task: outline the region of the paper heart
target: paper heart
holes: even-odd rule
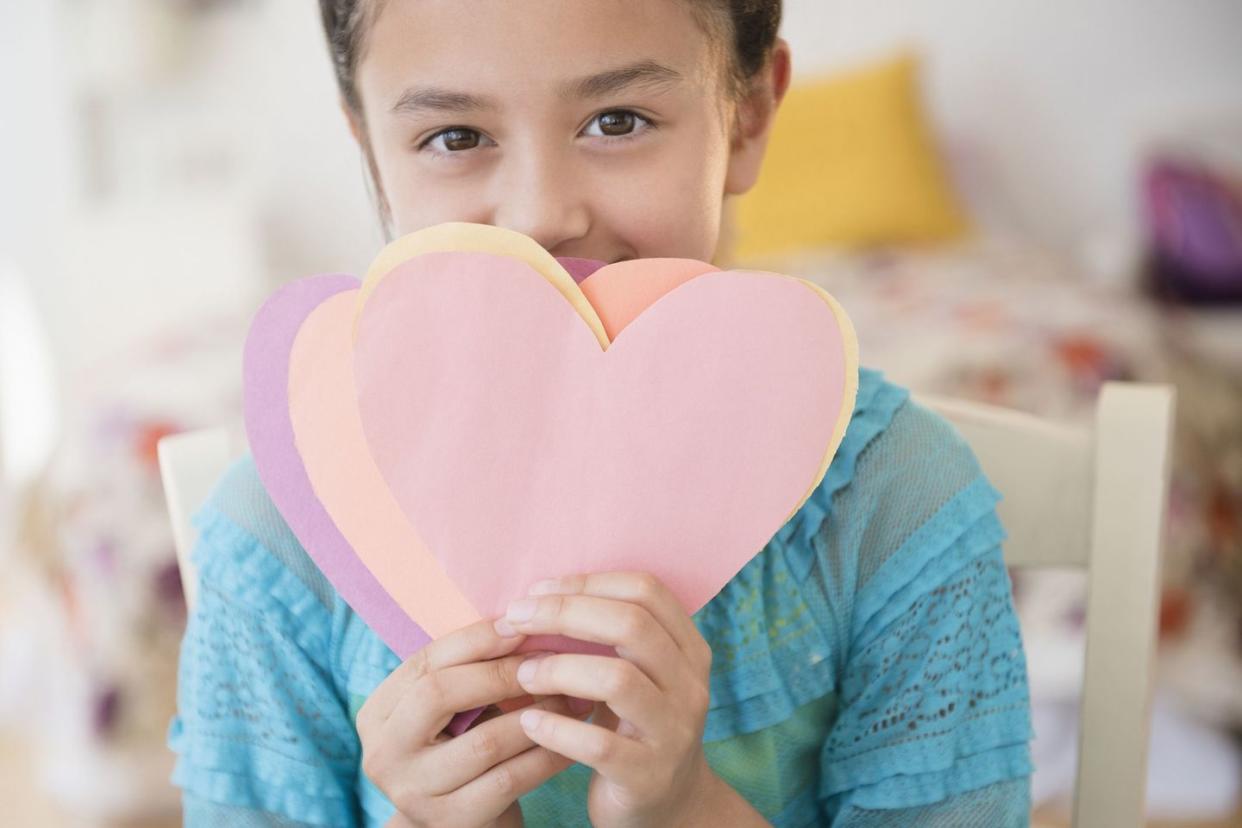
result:
[[[600,348],[588,326],[541,276],[519,261],[481,253],[430,253],[396,267],[376,288],[360,317],[353,359],[359,409],[372,457],[405,516],[481,615],[498,615],[536,579],[583,571],[642,570],[658,575],[691,612],[702,606],[771,538],[818,481],[846,398],[846,347],[832,308],[802,282],[769,274],[716,272],[698,276],[665,295],[626,326],[607,350]]]
[[[528,323],[536,319],[556,319],[554,340],[573,344],[570,349],[592,348],[605,365],[618,353],[643,349],[628,345],[626,324],[635,324],[634,331],[650,328],[656,333],[633,336],[635,342],[645,338],[667,344],[659,324],[647,322],[648,313],[656,312],[653,318],[684,316],[692,321],[708,308],[740,307],[736,299],[722,301],[707,295],[717,291],[694,286],[708,277],[692,278],[700,272],[715,270],[705,263],[668,260],[628,262],[603,268],[587,279],[576,297],[567,273],[540,249],[525,249],[515,256],[508,250],[499,251],[508,259],[485,255],[456,253],[437,257],[425,238],[417,242],[430,252],[403,265],[389,247],[390,261],[381,256],[362,289],[338,281],[316,308],[308,308],[308,290],[301,291],[302,314],[292,310],[297,292],[277,294],[268,305],[283,306],[283,316],[274,306],[258,317],[247,351],[247,365],[265,360],[271,370],[251,372],[264,381],[278,384],[279,351],[262,347],[261,327],[281,317],[285,328],[299,329],[296,345],[288,347],[285,366],[292,395],[285,421],[298,423],[296,442],[280,429],[270,428],[271,419],[256,414],[252,401],[267,400],[266,405],[278,407],[280,394],[252,393],[253,382],[247,377],[247,418],[257,463],[270,490],[288,486],[284,496],[272,495],[296,533],[334,585],[391,647],[401,634],[401,625],[392,621],[394,605],[419,622],[435,637],[483,615],[498,615],[507,599],[522,592],[531,579],[566,571],[546,566],[550,559],[513,554],[513,547],[502,544],[498,555],[494,546],[483,556],[493,563],[480,567],[464,564],[468,557],[456,558],[455,546],[439,547],[449,538],[470,536],[471,525],[478,524],[478,514],[468,520],[458,501],[453,519],[469,523],[462,534],[446,528],[449,524],[424,517],[419,524],[417,496],[412,501],[399,485],[391,490],[380,467],[390,475],[407,473],[387,460],[394,441],[407,451],[407,439],[383,424],[388,406],[376,389],[396,387],[381,368],[392,361],[391,351],[382,357],[371,352],[378,346],[387,349],[415,317],[400,317],[431,299],[441,308],[475,308],[465,315],[478,323],[477,308],[509,306],[521,310]],[[822,301],[806,303],[806,292],[817,290],[802,282],[769,274],[717,274],[725,282],[750,281],[755,294],[742,303],[750,308],[743,318],[764,305],[763,296],[784,287],[786,297],[800,296],[789,307],[800,305],[807,315],[800,324],[776,323],[770,334],[782,339],[785,356],[774,375],[783,378],[787,392],[799,383],[790,380],[809,362],[832,376],[817,392],[808,392],[803,403],[772,407],[804,412],[804,419],[794,427],[818,429],[816,439],[822,441],[822,463],[803,460],[800,485],[789,484],[793,476],[784,479],[785,510],[779,512],[770,506],[779,499],[769,481],[754,473],[758,466],[754,462],[744,475],[730,475],[736,485],[753,485],[757,494],[743,499],[746,508],[729,508],[727,512],[742,514],[760,507],[767,508],[766,525],[757,529],[758,520],[751,522],[751,533],[738,535],[716,526],[716,533],[700,536],[713,539],[711,555],[689,543],[676,551],[685,552],[680,569],[664,565],[674,561],[668,556],[670,537],[676,545],[678,532],[689,538],[685,509],[665,509],[663,518],[669,534],[656,533],[649,513],[644,519],[648,532],[638,539],[648,541],[646,552],[627,550],[613,559],[588,555],[574,560],[573,572],[595,561],[606,568],[646,568],[668,580],[690,611],[705,602],[757,551],[817,482],[842,435],[852,404],[857,361],[853,337],[846,318],[825,294]],[[356,357],[366,351],[373,362],[360,361],[359,373],[367,376],[363,397],[375,439],[388,442],[379,451],[367,449],[358,409],[351,394],[341,392],[349,386],[349,354],[352,349],[353,322],[359,321]],[[299,515],[302,511],[331,516],[337,536],[349,538],[348,550],[353,552],[353,561],[347,565],[348,552],[340,554],[340,545],[322,541],[333,533]],[[441,387],[434,398],[424,395],[411,383],[401,403],[408,415],[418,410],[421,400],[436,400],[453,410]],[[484,262],[473,278],[461,278],[461,272],[448,279],[440,267],[460,268],[465,256]],[[306,498],[306,487],[289,486],[284,482],[298,477],[288,469],[301,469],[304,479],[314,481],[312,499],[318,501],[312,508],[295,503]],[[442,465],[440,473],[430,472],[431,466],[418,462],[413,466],[445,481],[463,479],[460,464]],[[283,462],[273,458],[281,452],[260,451],[259,444],[286,439]],[[513,242],[512,237],[489,236],[486,243],[475,246],[494,250]],[[558,527],[563,539],[571,526],[554,512],[547,521],[532,521]],[[558,427],[573,420],[554,404],[549,410],[555,415],[546,422]],[[479,569],[508,572],[507,577],[491,577],[486,584],[474,582]],[[480,340],[476,337],[457,338],[449,351],[473,348]],[[562,514],[581,513],[579,497],[557,505]],[[512,337],[520,335],[510,329],[508,346],[492,353],[493,359],[514,351]],[[433,555],[414,529],[415,524],[430,538],[440,557]],[[594,526],[612,526],[597,503]],[[720,354],[718,345],[695,352],[700,360],[711,353]],[[606,355],[599,343],[610,337],[618,340]],[[372,316],[388,329],[377,340]],[[523,543],[539,545],[539,534],[522,535]],[[625,537],[608,532],[614,552]],[[481,387],[475,381],[455,383],[458,390]],[[594,313],[586,298],[597,304],[602,321],[589,319]],[[495,560],[517,561],[504,570],[497,570]],[[657,302],[658,297],[687,280],[692,281]],[[791,423],[781,422],[773,431],[785,434]],[[649,384],[654,375],[644,372],[638,386]],[[384,598],[377,598],[374,583],[383,584]],[[458,234],[452,243],[461,244],[461,225],[451,231]],[[532,333],[528,326],[518,344],[531,339]],[[688,297],[662,305],[688,289]],[[706,569],[713,569],[707,582],[698,578]],[[606,411],[596,419],[601,423],[611,422]],[[360,575],[359,569],[371,574],[371,585]],[[443,443],[462,449],[459,430],[457,442]],[[422,321],[416,326],[426,332],[433,329]],[[439,445],[441,435],[423,445]],[[697,531],[705,529],[700,511]],[[508,520],[513,518],[515,507],[509,504]],[[559,354],[559,348],[545,349],[546,354]],[[615,486],[610,503],[618,505]],[[755,357],[753,346],[741,349]],[[742,396],[760,399],[764,394],[747,394]],[[663,376],[672,379],[671,364]],[[762,346],[767,336],[751,342]],[[482,233],[495,233],[497,228],[486,228]],[[463,302],[463,290],[473,301]],[[824,380],[812,370],[811,379]],[[541,300],[529,298],[542,291]],[[686,569],[699,571],[687,577]],[[641,312],[655,301],[651,311]],[[383,458],[378,466],[372,457]],[[664,545],[653,542],[658,535]],[[706,398],[702,392],[691,397]],[[410,272],[422,274],[410,279]],[[320,547],[336,550],[325,553]],[[443,234],[447,228],[434,228]]]

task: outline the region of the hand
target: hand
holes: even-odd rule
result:
[[[702,735],[709,703],[710,648],[676,598],[655,577],[637,573],[608,573],[572,577],[533,585],[529,598],[514,601],[496,629],[502,635],[557,634],[616,647],[617,657],[579,654],[556,654],[529,658],[516,673],[521,686],[531,694],[558,694],[601,702],[592,722],[579,721],[552,710],[521,712],[520,722],[533,742],[594,769],[587,801],[591,823],[598,828],[686,825],[723,783],[712,774],[702,750]]]
[[[569,765],[571,761],[533,743],[519,723],[520,710],[485,720],[454,739],[441,732],[456,713],[527,695],[516,680],[516,669],[527,656],[511,654],[525,638],[499,636],[490,621],[481,621],[434,641],[408,659],[379,685],[358,713],[357,727],[363,751],[363,771],[399,810],[392,823],[401,826],[521,826],[520,797]],[[542,698],[533,707],[573,722],[574,714],[565,698]],[[589,710],[575,714],[584,718]]]

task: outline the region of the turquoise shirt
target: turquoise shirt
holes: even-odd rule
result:
[[[1027,825],[1029,806],[1029,700],[1023,649],[1000,548],[1005,534],[994,512],[998,497],[967,446],[944,420],[909,400],[908,392],[863,369],[853,419],[820,487],[784,527],[693,619],[712,648],[711,704],[702,738],[713,770],[776,826]],[[183,789],[186,825],[382,826],[395,811],[362,771],[354,719],[363,702],[400,661],[341,599],[288,530],[246,458],[229,470],[195,518],[200,537],[193,554],[199,573],[198,602],[189,620],[181,651],[177,714],[169,726],[168,743],[179,756],[172,780]],[[521,799],[527,826],[588,825],[585,803],[590,770],[576,764]]]

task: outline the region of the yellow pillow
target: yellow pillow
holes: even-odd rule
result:
[[[762,171],[753,190],[735,199],[735,256],[741,259],[767,256],[810,246],[836,245],[854,247],[893,243],[942,241],[964,236],[968,224],[942,165],[923,110],[918,83],[919,58],[909,51],[879,64],[791,87],[777,115]]]

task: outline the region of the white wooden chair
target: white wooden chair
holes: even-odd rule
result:
[[[196,600],[197,578],[189,556],[197,537],[190,520],[197,507],[205,502],[213,486],[221,477],[238,452],[234,451],[234,441],[225,427],[216,427],[166,436],[158,442],[157,449],[166,502],[171,521],[176,552],[187,608],[192,609]]]
[[[988,477],[1004,496],[998,513],[1010,536],[1003,554],[1012,567],[1074,566],[1087,568],[1088,588],[1085,679],[1082,695],[1078,770],[1074,802],[1074,825],[1078,828],[1132,828],[1143,824],[1149,720],[1162,544],[1167,495],[1174,394],[1169,386],[1108,383],[1100,393],[1093,427],[1070,427],[1014,411],[958,400],[916,394],[915,399],[951,421],[971,446]],[[160,462],[188,604],[193,605],[195,580],[188,556],[194,536],[187,520],[235,455],[225,429],[212,429],[165,438],[159,445]]]

